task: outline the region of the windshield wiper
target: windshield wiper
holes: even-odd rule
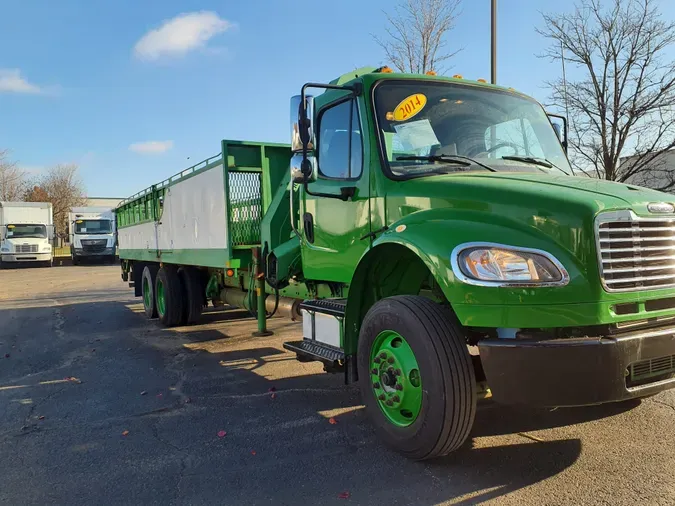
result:
[[[467,167],[471,165],[471,164],[465,161],[456,159],[454,157],[443,155],[430,155],[428,156],[400,156],[395,159],[398,161],[422,161],[439,162],[454,163],[463,166]]]
[[[548,168],[555,168],[567,175],[569,175],[568,173],[560,168],[548,159],[523,156],[507,155],[509,156],[502,156],[501,158],[506,160],[519,161],[532,164],[537,165]]]
[[[491,172],[497,172],[497,170],[472,158],[461,155],[429,155],[427,156],[401,156],[396,158],[397,161],[414,160],[453,163],[464,167],[468,167],[472,165],[477,165]]]

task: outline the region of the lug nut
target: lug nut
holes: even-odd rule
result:
[[[394,374],[394,370],[391,366],[390,368],[389,366],[388,371],[390,374]]]
[[[381,361],[382,360],[378,357],[377,356],[374,360],[375,363],[379,364]]]
[[[378,398],[380,401],[384,401],[386,398],[384,394],[382,394],[378,396]]]
[[[401,369],[396,369],[395,371],[395,375],[400,376],[402,373]]]
[[[379,356],[379,358],[383,359],[383,360],[387,358],[387,356],[385,352],[382,352]]]
[[[387,406],[393,406],[393,401],[391,400],[387,400],[386,403]]]
[[[398,384],[396,384],[395,387],[396,390],[400,391],[404,390],[403,389],[402,385]]]
[[[380,388],[380,384],[379,382],[375,382],[373,385],[373,388],[378,389]]]
[[[393,364],[395,360],[394,357],[389,357],[388,359],[388,363]]]
[[[395,395],[393,398],[393,402],[397,402],[396,403],[400,402],[400,399],[398,395]]]
[[[373,368],[371,371],[371,374],[376,375],[378,373],[378,369],[377,368]]]

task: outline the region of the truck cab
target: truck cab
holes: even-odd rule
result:
[[[675,386],[675,206],[671,195],[632,185],[574,176],[566,155],[565,123],[557,128],[538,102],[513,90],[465,79],[392,74],[387,68],[345,76],[327,85],[308,84],[292,102],[292,178],[298,187],[298,230],[303,276],[340,286],[341,313],[323,304],[305,305],[313,324],[306,326],[304,342],[288,347],[301,354],[324,345],[342,350],[361,386],[367,409],[390,444],[417,457],[441,451],[421,434],[422,424],[438,423],[438,430],[467,435],[477,391],[503,403],[548,406],[580,406],[638,398]],[[304,92],[312,86],[326,90],[315,99]],[[316,324],[332,314],[339,325]],[[433,397],[447,398],[434,407]]]
[[[34,263],[46,266],[53,266],[53,249],[51,243],[53,236],[52,205],[47,203],[0,202],[0,266],[4,265],[24,263]]]
[[[71,209],[69,217],[71,252],[71,258],[74,265],[78,265],[83,259],[102,259],[111,263],[115,261],[116,251],[116,226],[114,213],[111,208],[87,207],[76,207]]]

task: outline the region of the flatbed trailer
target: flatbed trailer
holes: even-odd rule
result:
[[[675,208],[670,195],[635,186],[573,177],[566,155],[566,118],[546,114],[538,102],[515,91],[485,83],[430,75],[396,74],[384,67],[359,69],[326,84],[308,83],[291,102],[291,145],[223,140],[219,153],[124,200],[116,210],[122,276],[143,299],[146,315],[170,326],[195,323],[208,302],[245,307],[257,316],[260,335],[266,333],[266,317],[274,313],[302,320],[303,339],[283,345],[301,360],[320,360],[329,372],[343,372],[346,383],[359,382],[367,412],[381,438],[394,449],[415,460],[445,455],[465,444],[474,420],[477,399],[489,396],[502,403],[544,406],[579,406],[641,398],[675,386],[675,255]],[[309,87],[325,90],[316,99],[307,93]]]

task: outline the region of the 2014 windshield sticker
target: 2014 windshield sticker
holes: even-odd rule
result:
[[[418,114],[425,106],[427,102],[427,97],[423,94],[417,93],[407,97],[397,105],[394,111],[394,121],[406,121]]]

